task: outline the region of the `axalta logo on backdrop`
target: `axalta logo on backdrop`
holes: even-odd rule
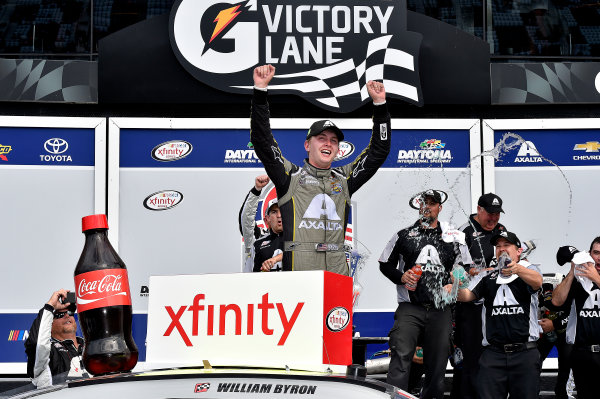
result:
[[[544,162],[538,151],[536,147],[532,141],[526,141],[521,144],[521,146],[514,161],[514,162],[519,163],[539,163]]]
[[[40,161],[47,162],[72,162],[72,158],[69,154],[63,154],[68,150],[69,146],[68,142],[64,139],[60,138],[50,138],[44,142],[43,147],[47,154],[40,154]]]
[[[448,163],[452,161],[452,155],[450,150],[445,149],[446,143],[442,143],[440,139],[427,139],[419,144],[419,149],[411,150],[399,150],[397,163],[415,164],[418,163],[424,164],[437,163]]]
[[[8,161],[8,159],[6,156],[6,154],[10,153],[12,149],[12,147],[11,146],[5,145],[0,144],[0,160],[4,161]]]
[[[186,141],[180,140],[171,140],[173,141],[164,142],[154,147],[151,153],[152,158],[157,161],[164,162],[168,162],[180,160],[188,156],[192,152],[193,148],[192,144]]]

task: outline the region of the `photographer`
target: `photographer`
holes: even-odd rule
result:
[[[32,379],[32,383],[38,388],[46,387],[65,381],[67,377],[81,377],[85,375],[81,361],[84,342],[82,338],[76,336],[77,325],[73,316],[76,309],[74,294],[62,289],[52,294],[48,301],[39,312],[29,331],[29,336],[25,343],[25,349],[27,356],[27,374]]]

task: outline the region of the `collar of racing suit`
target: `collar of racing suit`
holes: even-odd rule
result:
[[[331,176],[331,168],[325,169],[323,169],[317,168],[309,163],[307,157],[304,161],[304,169],[311,175],[317,178],[319,178]]]

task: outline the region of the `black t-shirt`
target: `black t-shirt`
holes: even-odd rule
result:
[[[540,330],[537,319],[538,313],[538,301],[537,292],[519,278],[507,284],[497,284],[498,271],[493,271],[482,278],[473,282],[474,286],[470,288],[477,298],[484,298],[482,313],[484,318],[483,345],[501,345],[513,343],[521,343],[538,340]],[[518,263],[539,272],[538,268],[524,261]]]
[[[590,292],[586,291],[578,280],[574,278],[566,302],[572,304],[571,311],[567,327],[567,341],[579,345],[600,345],[600,288],[593,283]]]
[[[465,240],[473,261],[475,265],[482,267],[489,267],[492,260],[495,254],[495,247],[491,244],[490,240],[492,236],[506,230],[505,226],[499,223],[490,231],[484,230],[478,222],[474,219],[475,213],[469,216],[469,221],[459,228],[459,230],[465,233]],[[465,265],[467,272],[470,265]]]

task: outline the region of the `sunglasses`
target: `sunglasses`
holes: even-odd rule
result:
[[[64,317],[67,313],[69,316],[73,316],[74,314],[74,312],[72,311],[67,311],[63,312],[55,312],[54,315],[54,319],[60,319]]]

